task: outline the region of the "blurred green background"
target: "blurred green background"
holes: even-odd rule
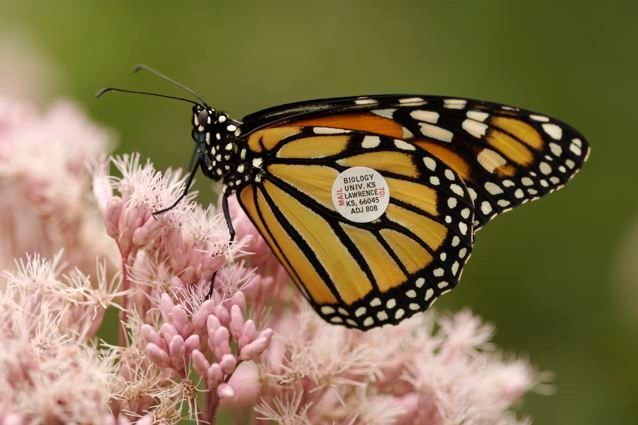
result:
[[[468,306],[497,327],[496,343],[508,351],[527,354],[540,370],[554,371],[556,392],[552,397],[529,395],[521,408],[539,424],[638,424],[638,307],[638,218],[636,109],[638,65],[638,1],[577,2],[484,0],[479,2],[387,1],[226,1],[113,1],[107,2],[0,0],[0,77],[35,74],[35,83],[8,87],[46,101],[62,95],[82,103],[94,118],[114,130],[120,141],[117,152],[139,151],[161,167],[186,166],[191,153],[190,108],[182,103],[125,95],[94,99],[95,90],[106,85],[181,93],[151,76],[130,74],[132,64],[146,62],[192,87],[216,107],[228,111],[235,118],[272,105],[313,98],[376,93],[442,94],[478,98],[512,104],[556,116],[585,133],[594,148],[588,165],[565,190],[502,217],[479,233],[474,253],[459,288],[438,305],[442,310]],[[201,201],[213,199],[200,177]]]

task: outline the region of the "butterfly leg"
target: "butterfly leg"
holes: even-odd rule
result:
[[[184,190],[180,196],[176,200],[173,204],[166,208],[156,211],[151,214],[154,216],[159,215],[168,211],[176,207],[181,201],[188,193],[198,169],[201,162],[201,155],[195,160],[195,164],[190,173],[187,179]]]
[[[189,172],[191,172],[195,169],[196,169],[199,164],[200,160],[201,162],[200,155],[200,150],[199,146],[196,146],[190,159],[188,168]]]
[[[232,218],[230,214],[228,200],[228,194],[224,193],[222,197],[222,209],[229,233],[229,239],[228,243],[230,244],[234,241],[236,234],[232,221]],[[209,290],[207,295],[205,299],[209,299],[212,295],[212,292],[214,288],[215,279],[217,274],[217,270],[213,275],[210,284]]]

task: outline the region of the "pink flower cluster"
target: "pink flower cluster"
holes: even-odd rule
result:
[[[439,318],[432,311],[396,326],[360,332],[326,324],[307,305],[265,243],[233,198],[229,204],[238,239],[231,244],[225,222],[216,208],[203,208],[194,202],[194,191],[168,212],[156,216],[152,213],[172,204],[182,192],[185,179],[180,171],[159,171],[135,154],[104,160],[109,138],[72,106],[62,102],[43,115],[30,105],[0,98],[0,233],[0,270],[4,270],[0,286],[0,424],[89,423],[112,425],[178,424],[186,415],[199,423],[214,423],[223,409],[239,423],[325,424],[520,424],[511,407],[527,392],[538,387],[539,377],[526,361],[503,356],[489,343],[494,330],[467,311]],[[95,337],[108,308],[120,309],[118,344],[109,346]]]
[[[142,334],[147,343],[144,351],[158,366],[168,369],[186,379],[189,364],[204,378],[208,391],[215,391],[221,400],[239,398],[244,401],[248,396],[242,393],[246,386],[233,386],[237,380],[246,379],[233,376],[243,362],[256,360],[270,344],[272,330],[268,329],[258,332],[254,321],[245,318],[246,302],[243,292],[236,292],[232,298],[222,301],[216,291],[216,296],[202,303],[190,316],[182,305],[176,305],[167,294],[162,294],[159,307],[163,322],[158,331],[148,324],[142,326]]]
[[[91,181],[87,166],[104,155],[110,144],[109,133],[91,123],[75,105],[66,101],[58,102],[43,113],[33,105],[24,101],[0,97],[0,211],[0,232],[2,239],[0,246],[0,269],[11,267],[14,259],[35,252],[51,257],[61,249],[65,250],[65,260],[87,272],[94,271],[96,257],[112,257],[112,246],[103,231],[100,217],[87,196]]]

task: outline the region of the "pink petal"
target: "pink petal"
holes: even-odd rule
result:
[[[256,336],[256,328],[255,324],[253,320],[248,320],[245,324],[238,341],[239,350],[254,340]]]
[[[233,305],[231,308],[231,312],[230,316],[231,316],[229,328],[234,338],[239,338],[243,329],[245,321],[242,311],[238,305]]]
[[[166,342],[166,344],[169,344],[173,337],[177,335],[178,335],[178,333],[176,329],[172,324],[168,323],[163,323],[160,328],[160,335]]]
[[[230,354],[226,354],[221,357],[220,365],[224,374],[229,375],[233,373],[237,364],[237,360],[234,355]]]
[[[164,293],[160,296],[159,309],[165,322],[168,322],[170,319],[170,315],[172,312],[174,305],[173,301],[168,294]]]
[[[218,359],[222,357],[225,354],[230,354],[230,337],[228,329],[224,327],[221,327],[215,331],[213,339],[213,345],[211,348]]]
[[[179,305],[175,305],[172,310],[172,321],[180,335],[187,337],[191,332],[191,328],[190,323],[188,319],[186,311]]]
[[[170,367],[170,358],[167,352],[163,350],[158,346],[152,343],[146,345],[144,352],[148,355],[151,360],[159,366],[164,367]]]
[[[198,309],[192,316],[191,322],[194,328],[198,331],[203,331],[204,327],[207,323],[207,319],[212,313],[214,306],[213,300],[209,299],[202,303]]]
[[[270,339],[265,337],[259,337],[254,341],[244,347],[240,352],[240,359],[245,360],[249,360],[254,358],[260,355],[267,348],[270,343]]]
[[[210,366],[209,362],[205,357],[198,349],[192,351],[191,357],[194,367],[199,374],[205,377]]]
[[[223,373],[219,364],[215,363],[208,368],[207,375],[207,382],[209,388],[213,388],[217,386],[223,379]]]
[[[199,335],[195,334],[193,334],[186,339],[185,342],[186,355],[188,356],[195,350],[200,348],[200,340]]]
[[[234,305],[238,305],[243,313],[246,309],[246,299],[244,293],[240,291],[239,291],[235,293],[231,299],[232,304]]]
[[[169,345],[169,352],[173,365],[175,365],[177,369],[180,369],[184,364],[185,351],[184,340],[180,335],[175,335],[172,339]]]
[[[217,305],[214,309],[214,313],[217,317],[222,325],[227,326],[229,322],[230,318],[230,314],[229,314],[227,309],[220,305]]]
[[[162,341],[159,335],[152,326],[148,324],[144,324],[141,328],[141,333],[142,337],[147,341],[145,342],[151,342],[159,346],[163,345],[162,344]]]

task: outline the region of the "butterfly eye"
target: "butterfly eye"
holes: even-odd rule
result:
[[[198,113],[198,121],[200,125],[204,125],[208,123],[207,122],[209,115],[207,111],[205,110],[203,110]]]

